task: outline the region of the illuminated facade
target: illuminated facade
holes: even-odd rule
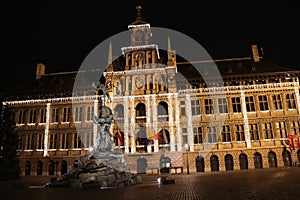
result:
[[[166,51],[167,63],[160,62],[161,57],[157,45],[149,43],[150,33],[150,24],[142,21],[139,8],[137,19],[127,27],[131,30],[131,45],[123,48],[123,68],[116,70],[115,62],[108,66],[103,74],[111,100],[106,104],[112,108],[114,116],[114,124],[111,129],[117,149],[121,149],[132,172],[144,173],[163,172],[202,172],[249,169],[279,167],[287,167],[300,162],[300,155],[298,137],[300,130],[300,122],[299,71],[279,67],[260,54],[255,44],[251,46],[252,53],[249,57],[202,61],[196,61],[192,64],[176,61],[176,52],[170,48]],[[102,95],[96,95],[92,88],[83,89],[83,97],[72,97],[73,83],[77,72],[66,72],[45,74],[45,65],[37,64],[36,78],[18,90],[6,95],[5,103],[13,105],[16,115],[17,130],[22,141],[20,148],[22,175],[59,175],[68,171],[69,167],[76,167],[81,157],[89,154],[89,148],[95,145],[97,129],[92,121],[94,113],[98,112],[99,103],[102,99]],[[223,83],[214,82],[207,83],[196,73],[194,65],[200,69],[217,66],[222,76]],[[179,83],[175,77],[178,72],[186,76],[188,83]],[[80,125],[80,131],[75,127]]]

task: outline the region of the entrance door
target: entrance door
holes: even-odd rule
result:
[[[39,160],[37,164],[37,175],[42,175],[43,169],[43,162]]]
[[[199,172],[204,172],[204,158],[201,156],[197,156],[196,161],[196,171]]]
[[[248,169],[248,164],[247,155],[243,153],[241,154],[240,154],[239,158],[240,168],[241,170],[246,169]]]
[[[215,155],[214,155],[210,157],[211,171],[219,171],[219,164],[218,157]]]
[[[262,161],[262,157],[260,153],[256,152],[254,155],[254,161],[255,169],[263,168]]]
[[[139,158],[137,161],[137,173],[140,174],[144,174],[146,173],[147,165],[147,160],[144,158]]]
[[[170,170],[169,168],[171,167],[171,159],[168,157],[161,157],[160,162],[160,172],[163,173],[169,173],[169,169]]]
[[[268,158],[269,166],[270,168],[274,168],[277,167],[277,163],[276,154],[272,151],[271,150],[268,154]]]
[[[286,167],[291,167],[292,165],[290,152],[289,152],[286,150],[284,150],[282,154],[284,165]]]
[[[231,170],[233,170],[234,166],[233,162],[233,158],[232,155],[228,154],[225,156],[225,165],[226,171]]]

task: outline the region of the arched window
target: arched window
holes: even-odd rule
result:
[[[211,171],[219,171],[219,163],[218,156],[214,155],[213,154],[210,158]]]
[[[241,171],[243,169],[248,169],[248,164],[247,155],[243,153],[239,155],[239,159],[240,167]]]
[[[227,154],[225,157],[225,165],[226,171],[231,170],[235,169],[234,168],[233,160],[233,156],[231,154]]]
[[[170,136],[169,131],[163,128],[159,133],[158,139],[159,141],[159,145],[168,144],[170,143]]]
[[[49,175],[54,175],[55,167],[54,161],[50,161],[49,163],[48,172]]]
[[[254,163],[255,169],[263,168],[262,161],[262,157],[260,153],[256,152],[254,155]]]
[[[66,173],[67,173],[67,161],[66,160],[62,160],[61,165],[61,175],[62,175]]]
[[[292,166],[291,155],[289,151],[285,150],[284,150],[282,154],[284,165],[286,167],[291,167]]]
[[[39,160],[37,164],[37,175],[42,175],[43,171],[43,162]]]
[[[25,175],[28,175],[29,177],[31,170],[31,162],[30,161],[26,161],[25,168]]]
[[[269,166],[270,168],[274,168],[277,167],[277,161],[275,152],[271,151],[268,153],[268,158]]]
[[[122,119],[124,118],[124,106],[121,104],[119,104],[115,107],[114,112],[114,118],[115,118],[119,119],[117,118]]]
[[[201,156],[197,156],[196,159],[196,171],[199,172],[204,172],[205,167],[204,162],[204,158]]]
[[[139,103],[136,107],[136,123],[145,123],[146,121],[146,111],[145,104],[141,103]]]
[[[164,157],[163,155],[160,159],[160,172],[163,173],[169,173],[169,169],[170,170],[169,168],[171,167],[171,159],[168,157]]]
[[[168,120],[168,105],[167,103],[162,101],[162,102],[159,103],[157,107],[158,121],[159,122],[169,121]]]

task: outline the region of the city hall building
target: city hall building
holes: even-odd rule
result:
[[[95,73],[91,71],[82,71],[45,73],[46,66],[41,63],[37,64],[35,77],[13,91],[5,93],[4,103],[12,106],[15,112],[16,130],[21,140],[20,155],[21,175],[60,175],[79,165],[81,157],[89,155],[91,150],[97,143],[97,126],[93,121],[93,116],[98,114],[102,104],[111,108],[114,120],[110,130],[115,145],[114,150],[123,152],[128,166],[133,173],[186,173],[283,167],[290,167],[298,164],[300,160],[299,142],[300,122],[299,71],[278,66],[264,56],[255,44],[251,46],[248,57],[188,62],[177,60],[176,50],[171,49],[171,41],[166,38],[170,48],[162,53],[156,44],[150,44],[150,24],[142,20],[139,6],[136,20],[127,27],[131,30],[130,44],[122,48],[123,55],[112,61],[113,55],[109,54],[109,65],[103,73],[103,81],[110,98],[105,100],[103,95],[91,87],[73,91],[74,81],[78,73]],[[213,81],[214,77],[204,70],[216,66],[221,75],[222,81]],[[188,80],[180,82],[175,76],[180,73]],[[208,82],[200,75],[208,77],[212,81]]]

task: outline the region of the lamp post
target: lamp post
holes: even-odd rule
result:
[[[186,143],[185,145],[186,155],[186,162],[187,170],[187,174],[189,174],[189,160],[188,156],[189,148],[189,144]]]

